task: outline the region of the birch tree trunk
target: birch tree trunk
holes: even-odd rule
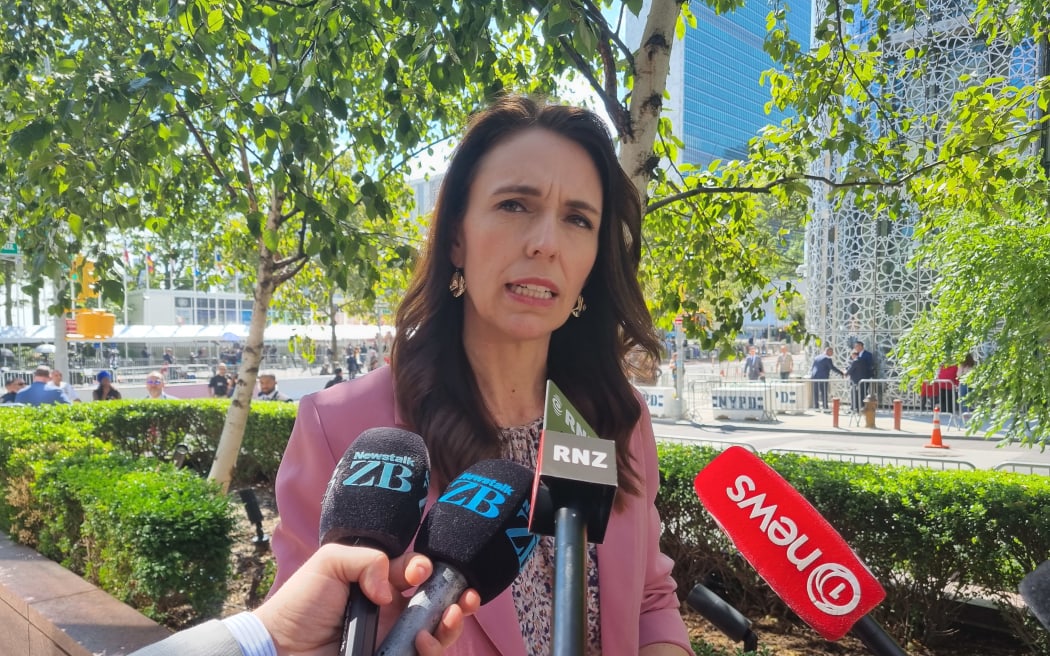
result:
[[[635,55],[634,84],[629,103],[630,134],[619,134],[622,143],[620,155],[621,165],[631,178],[642,201],[643,212],[648,200],[647,187],[658,162],[653,152],[670,66],[671,50],[677,21],[682,3],[678,0],[652,0],[638,51]]]

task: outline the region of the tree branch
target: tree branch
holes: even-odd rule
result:
[[[192,121],[185,109],[180,102],[176,101],[176,111],[179,116],[193,135],[209,165],[220,180],[226,176],[218,165],[214,157],[197,127]],[[224,182],[224,186],[233,202],[237,201],[237,190],[228,182]]]
[[[274,267],[275,271],[281,269],[280,273],[274,275],[278,285],[293,277],[299,271],[309,258],[303,253],[298,253],[289,257],[274,261]],[[294,272],[289,273],[286,269],[290,267],[295,268]]]
[[[258,210],[258,200],[251,173],[246,151],[246,146],[244,136],[237,132],[242,171],[245,177],[246,187],[249,203],[250,210],[254,212]]]
[[[764,185],[717,187],[695,187],[648,204],[645,209],[645,215],[677,202],[705,194],[734,193],[769,193],[776,187],[800,180],[822,183],[833,189],[843,189],[865,187],[899,187],[921,174],[948,163],[946,159],[939,159],[919,167],[912,171],[899,177],[886,180],[872,180],[838,181],[825,176],[809,174],[787,175],[776,179]],[[986,150],[989,146],[984,146],[967,149],[952,156],[953,160],[961,156],[974,154]],[[1025,134],[1005,138],[990,146],[1000,145],[1018,138],[1022,138],[1039,130],[1033,130]]]
[[[596,6],[592,0],[583,0],[584,10],[591,22],[599,27],[606,39],[614,44],[620,51],[627,62],[630,69],[634,70],[634,52],[621,40],[617,31],[613,30],[606,20],[599,7]]]

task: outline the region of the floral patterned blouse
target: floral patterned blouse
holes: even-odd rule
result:
[[[526,562],[521,573],[512,584],[512,592],[527,652],[531,654],[551,654],[551,620],[553,607],[554,547],[554,537],[541,537],[531,556]],[[501,429],[501,456],[535,470],[542,423],[542,418],[525,425]],[[586,602],[587,630],[585,649],[587,655],[601,655],[600,619],[598,585],[597,550],[594,544],[587,545]]]

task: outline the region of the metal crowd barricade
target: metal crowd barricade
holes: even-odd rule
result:
[[[876,454],[867,454],[851,452],[839,452],[816,450],[794,449],[771,449],[769,453],[788,454],[796,454],[833,461],[885,465],[937,468],[944,470],[952,469],[957,470],[976,470],[976,466],[969,462],[957,460],[907,456],[895,456]]]
[[[1036,475],[1050,476],[1050,464],[1038,463],[1019,461],[1008,461],[996,465],[993,469],[997,471],[1007,471],[1017,473],[1024,473]]]
[[[745,448],[753,453],[758,454],[758,450],[752,445],[745,442],[737,442],[704,438],[696,438],[685,436],[675,436],[662,434],[658,434],[654,438],[660,442],[694,446],[705,446],[720,450],[724,450],[733,446],[737,446]]]
[[[776,418],[776,404],[772,385],[762,382],[731,380],[727,381],[719,377],[712,377],[705,379],[695,379],[687,380],[685,413],[695,420],[705,415],[711,418],[725,418],[733,420],[747,420],[772,421]]]

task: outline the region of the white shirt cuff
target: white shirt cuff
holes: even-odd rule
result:
[[[275,645],[265,626],[259,618],[250,612],[243,612],[221,620],[240,646],[244,656],[277,656]]]

